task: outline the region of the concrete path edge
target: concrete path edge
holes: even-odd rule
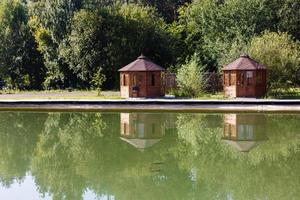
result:
[[[300,100],[278,100],[246,99],[224,100],[201,100],[179,99],[136,99],[112,100],[108,99],[102,100],[67,100],[63,99],[61,100],[57,99],[53,100],[37,99],[32,99],[30,100],[0,100],[0,111],[12,111],[16,110],[33,111],[126,111],[130,112],[159,111],[173,111],[177,112],[181,111],[192,112],[295,112],[300,113]]]

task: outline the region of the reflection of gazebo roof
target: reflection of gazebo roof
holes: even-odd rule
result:
[[[236,149],[237,150],[241,152],[248,152],[262,143],[262,141],[240,141],[226,140],[222,140],[225,142],[229,145]]]
[[[136,148],[139,149],[143,149],[148,148],[154,145],[160,141],[160,139],[129,139],[121,137],[120,138],[120,139],[130,144]]]

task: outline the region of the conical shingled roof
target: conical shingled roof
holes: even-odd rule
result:
[[[256,70],[265,69],[267,68],[263,65],[254,60],[247,55],[246,54],[242,54],[238,59],[229,64],[225,66],[224,66],[223,70]]]
[[[154,63],[149,59],[146,57],[142,55],[138,57],[137,60],[136,60],[124,67],[119,70],[120,72],[135,71],[164,71],[165,69]]]

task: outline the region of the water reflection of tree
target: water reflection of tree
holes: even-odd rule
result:
[[[229,146],[221,142],[222,130],[220,125],[214,128],[210,128],[210,122],[206,120],[206,116],[198,114],[183,114],[178,117],[178,134],[180,139],[179,146],[173,149],[181,166],[187,171],[196,170],[197,184],[199,184],[194,191],[197,195],[201,195],[206,199],[225,199],[229,198],[238,199],[292,199],[299,195],[300,177],[298,166],[300,165],[299,154],[300,141],[296,139],[296,135],[300,127],[299,120],[299,116],[277,116],[272,115],[266,116],[266,132],[268,140],[258,147],[246,154],[235,151]]]
[[[21,181],[25,177],[26,173],[30,168],[32,154],[35,148],[38,137],[44,125],[44,122],[47,116],[43,113],[30,113],[8,112],[0,112],[0,155],[1,159],[0,164],[0,180],[2,184],[8,186],[13,183],[14,180]]]
[[[119,199],[229,199],[292,199],[299,196],[300,181],[299,166],[300,162],[299,141],[296,136],[300,131],[299,116],[293,115],[265,115],[267,140],[246,154],[237,151],[222,141],[223,135],[223,114],[150,114],[147,118],[156,117],[164,127],[169,124],[161,140],[153,146],[142,152],[120,139],[120,114],[78,113],[22,114],[11,114],[0,115],[1,124],[0,141],[0,152],[3,160],[0,164],[0,176],[3,184],[10,184],[14,178],[21,180],[30,169],[41,193],[51,193],[55,199],[81,199],[84,192],[89,189],[98,195],[112,195]],[[176,120],[176,129],[172,126]]]
[[[177,199],[178,196],[184,197],[184,191],[188,191],[190,184],[188,176],[185,172],[180,172],[174,162],[168,149],[176,142],[173,134],[167,134],[164,139],[154,147],[141,152],[119,139],[120,130],[119,123],[120,122],[119,115],[113,115],[105,114],[105,118],[101,119],[101,115],[93,114],[57,114],[49,115],[44,131],[39,142],[33,162],[33,173],[42,193],[50,192],[55,198],[80,199],[86,188],[93,190],[96,194],[100,195],[111,194],[121,199],[137,199],[150,197],[154,194],[161,199]],[[166,120],[165,116],[160,120]],[[179,187],[177,183],[183,184]]]
[[[48,193],[53,194],[54,199],[81,199],[82,195],[86,189],[87,184],[82,176],[76,172],[77,163],[82,163],[83,160],[91,156],[88,150],[89,145],[102,138],[102,132],[106,125],[102,120],[102,116],[100,114],[82,113],[54,113],[49,115],[47,120],[45,123],[45,127],[44,131],[41,135],[33,161],[32,166],[32,172],[42,193]]]

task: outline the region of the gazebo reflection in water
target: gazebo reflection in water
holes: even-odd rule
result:
[[[142,151],[147,148],[151,147],[158,143],[165,134],[165,124],[163,120],[158,116],[154,114],[131,113],[121,113],[121,129],[120,131],[121,139],[126,142],[138,149]]]
[[[267,140],[266,134],[266,130],[265,126],[266,118],[264,115],[242,114],[224,114],[224,134],[222,140],[237,150],[241,152],[248,152],[259,145],[264,141]]]

